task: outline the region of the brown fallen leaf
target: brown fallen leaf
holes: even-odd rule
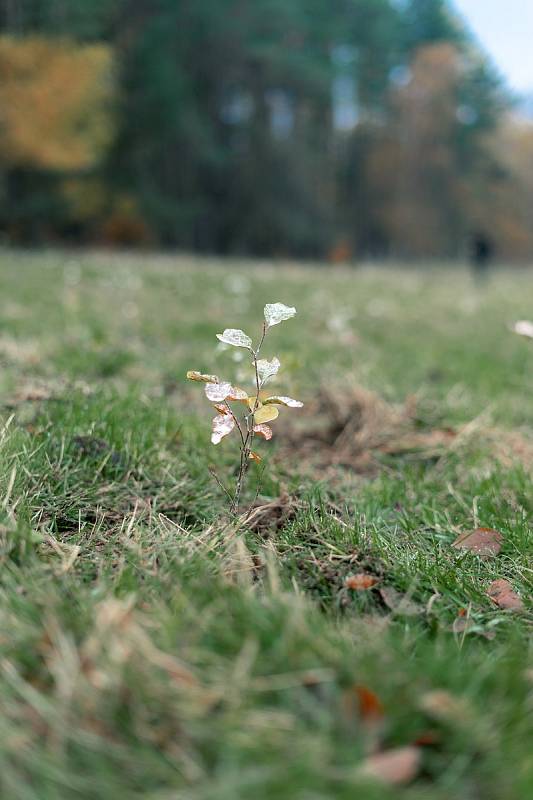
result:
[[[357,574],[348,576],[345,580],[345,587],[352,590],[359,591],[367,590],[373,587],[378,581],[377,577],[368,573],[359,573]]]
[[[483,637],[488,640],[493,640],[496,636],[496,632],[491,630],[484,630],[471,619],[463,616],[455,618],[450,630],[456,635],[465,634],[476,634]]]
[[[419,748],[414,746],[408,746],[400,748],[396,748],[373,755],[364,760],[358,771],[358,776],[377,780],[386,784],[394,786],[406,784],[412,781],[416,776],[420,767],[421,753]]]
[[[496,605],[505,610],[514,610],[519,611],[524,609],[524,605],[522,600],[518,594],[513,590],[511,584],[505,579],[498,579],[491,583],[487,590],[487,594]]]
[[[476,555],[483,557],[495,556],[499,554],[503,541],[503,537],[500,532],[489,528],[475,528],[477,529],[462,534],[454,541],[452,546],[458,549],[467,550]]]
[[[379,590],[380,596],[389,609],[402,616],[416,616],[423,613],[424,609],[421,605],[412,601],[406,596],[401,593],[394,588],[385,586]]]
[[[470,721],[472,714],[471,710],[466,700],[443,689],[438,689],[424,693],[420,699],[418,704],[420,709],[429,716],[439,721],[456,724]]]

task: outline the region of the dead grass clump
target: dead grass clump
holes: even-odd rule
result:
[[[323,388],[315,401],[307,404],[301,417],[286,430],[285,437],[291,451],[303,465],[308,464],[316,469],[337,466],[345,467],[360,474],[371,474],[377,470],[380,456],[414,454],[423,459],[438,458],[458,435],[454,430],[437,428],[422,430],[416,430],[414,398],[410,398],[402,405],[391,405],[375,393],[360,387],[349,389],[335,390]]]

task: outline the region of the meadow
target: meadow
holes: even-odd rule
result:
[[[0,487],[0,796],[6,800],[272,800],[393,800],[524,800],[533,795],[533,713],[531,518],[533,510],[533,343],[510,332],[511,323],[533,315],[533,274],[527,269],[501,269],[480,287],[462,267],[393,265],[344,267],[109,253],[13,253],[0,253]],[[237,442],[210,443],[211,408],[199,387],[184,379],[190,368],[242,381],[243,364],[214,337],[227,326],[259,335],[264,303],[296,305],[298,315],[271,330],[263,353],[283,363],[273,388],[304,401],[304,409],[281,409],[272,441],[259,443],[262,465],[252,465],[243,503],[250,515],[233,517],[213,470],[227,487],[236,479]],[[454,545],[460,536],[480,527],[498,532],[497,544],[483,555]],[[490,591],[494,581],[507,581],[515,599],[510,605]]]

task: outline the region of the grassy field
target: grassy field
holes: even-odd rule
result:
[[[463,270],[314,267],[147,256],[4,253],[0,255],[1,464],[0,579],[0,795],[3,800],[327,800],[423,800],[525,800],[533,795],[533,667],[531,659],[531,544],[533,429],[533,344],[509,332],[509,323],[533,315],[533,274],[503,271],[478,290]],[[242,364],[217,347],[215,333],[232,326],[257,335],[265,302],[295,304],[299,315],[272,330],[263,355],[282,360],[275,391],[302,399],[304,410],[282,409],[274,441],[259,445],[266,469],[253,468],[243,505],[256,505],[248,522],[232,518],[210,468],[231,486],[236,467],[236,444],[228,439],[216,448],[209,443],[211,412],[200,385],[185,382],[186,369],[198,369],[241,381]],[[484,558],[452,546],[459,535],[481,526],[502,534],[501,553]],[[506,579],[524,603],[519,610],[503,609],[486,594],[492,581]],[[374,585],[363,590],[349,588],[360,573]]]

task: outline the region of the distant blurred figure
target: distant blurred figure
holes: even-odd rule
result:
[[[493,244],[489,237],[484,232],[477,232],[472,235],[470,243],[470,262],[476,283],[482,283],[486,281],[491,261],[493,256],[494,250]]]

